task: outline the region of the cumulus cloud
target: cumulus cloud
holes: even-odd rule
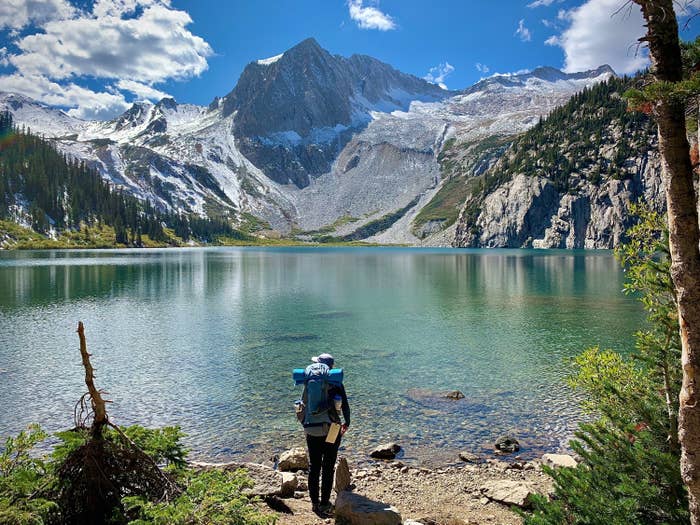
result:
[[[442,89],[446,90],[448,89],[445,83],[446,78],[456,69],[448,62],[444,62],[430,69],[427,75],[422,78],[427,81],[439,85]]]
[[[644,23],[640,8],[631,2],[627,8],[619,11],[621,4],[620,0],[587,0],[583,5],[568,11],[560,11],[558,18],[569,25],[560,35],[552,36],[544,42],[549,45],[561,46],[565,55],[565,72],[574,72],[592,69],[607,63],[618,73],[633,73],[647,66],[649,62],[647,54],[644,49],[638,46],[638,39],[645,34]]]
[[[486,74],[490,72],[490,68],[486,65],[481,63],[477,63],[476,62],[475,67],[480,73]]]
[[[375,7],[365,6],[363,0],[348,0],[350,18],[356,22],[361,29],[376,29],[382,31],[386,31],[395,29],[396,25],[392,17]]]
[[[70,8],[67,19],[57,15],[43,23],[40,30],[14,37],[12,52],[0,51],[0,65],[10,66],[16,69],[10,75],[0,78],[0,89],[17,91],[47,103],[72,108],[69,113],[84,118],[108,118],[127,107],[124,92],[131,93],[140,99],[159,99],[169,95],[153,86],[164,81],[185,79],[200,75],[208,66],[207,58],[214,53],[207,42],[187,29],[192,20],[187,12],[171,8],[169,0],[96,0],[90,12]],[[28,9],[39,0],[9,0],[13,6]],[[94,83],[102,83],[104,91],[95,90],[82,86],[88,78]],[[48,4],[56,3],[60,0],[44,0]],[[38,19],[31,19],[34,25],[38,25]]]
[[[17,92],[51,105],[74,108],[67,112],[73,116],[85,119],[104,119],[109,118],[126,110],[129,106],[123,95],[119,93],[97,92],[77,85],[73,83],[62,85],[41,76],[25,76],[17,74],[0,76],[0,91]]]
[[[145,100],[158,101],[164,98],[170,97],[169,93],[164,92],[145,84],[130,80],[119,80],[116,85],[117,89],[130,92],[136,95],[139,100]]]
[[[38,25],[54,20],[62,20],[70,17],[75,13],[75,9],[65,0],[3,0],[0,3],[0,29],[12,29],[17,30],[23,28],[31,23]]]
[[[527,42],[531,41],[532,37],[532,33],[524,24],[524,18],[519,21],[518,27],[515,32],[515,35],[519,36],[522,42]]]
[[[22,53],[9,57],[11,62],[23,74],[44,75],[55,80],[86,75],[102,78],[127,79],[144,82],[156,82],[171,78],[181,79],[201,74],[207,67],[207,57],[212,54],[211,48],[204,40],[184,29],[192,20],[186,12],[173,10],[161,5],[147,7],[138,18],[122,18],[118,16],[84,17],[45,24],[44,32],[22,37],[16,44]]]

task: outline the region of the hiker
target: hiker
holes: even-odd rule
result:
[[[341,381],[339,384],[328,380],[326,405],[328,409],[319,416],[320,421],[310,422],[308,414],[303,421],[307,444],[310,463],[309,470],[308,487],[313,511],[320,515],[325,515],[331,510],[330,497],[334,479],[334,469],[341,438],[349,426],[350,422],[350,411],[346,393]],[[310,359],[315,363],[319,363],[327,366],[329,371],[334,365],[334,359],[332,355],[324,353]],[[337,436],[331,443],[327,442],[330,429],[332,438],[333,427],[333,423],[340,426]],[[308,383],[304,387],[303,399],[305,403],[309,402],[307,393]],[[316,365],[310,365],[306,370],[317,368],[324,372],[323,368]],[[321,491],[319,500],[319,478],[321,478]],[[341,425],[340,411],[342,413],[343,424]],[[341,410],[335,408],[340,404]]]

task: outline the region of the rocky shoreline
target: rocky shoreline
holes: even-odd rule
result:
[[[419,467],[391,458],[400,446],[388,443],[371,452],[375,460],[352,466],[343,456],[338,459],[334,489],[335,516],[320,517],[312,513],[307,490],[307,474],[308,462],[305,448],[294,448],[265,463],[192,463],[195,468],[237,469],[242,468],[248,472],[255,485],[246,493],[261,498],[277,515],[279,525],[299,525],[329,523],[393,525],[466,525],[485,524],[509,525],[522,524],[522,519],[515,509],[528,509],[534,494],[549,495],[552,490],[552,479],[542,471],[543,463],[555,467],[576,467],[575,458],[564,454],[546,454],[536,460],[524,461],[514,453],[487,458],[464,452],[454,459],[460,463],[436,468]]]

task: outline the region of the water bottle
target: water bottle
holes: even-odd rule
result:
[[[334,397],[334,403],[337,414],[338,413],[339,415],[342,409],[342,398],[340,395],[336,394]]]

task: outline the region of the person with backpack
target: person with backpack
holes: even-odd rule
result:
[[[310,359],[314,362],[304,370],[302,381],[304,385],[298,416],[304,427],[309,457],[309,468],[308,487],[313,511],[320,515],[325,515],[331,510],[330,497],[334,479],[334,468],[342,436],[347,430],[350,424],[350,410],[345,389],[342,383],[342,370],[333,370],[334,360],[332,355],[324,353]],[[341,412],[343,421],[341,425]]]

